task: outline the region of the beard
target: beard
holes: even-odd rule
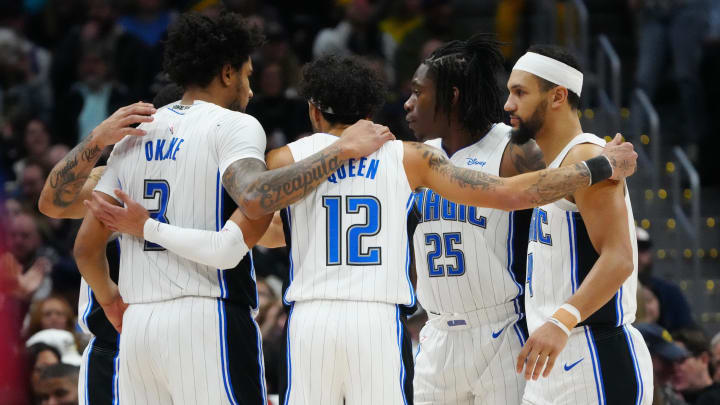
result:
[[[537,134],[540,130],[543,127],[546,113],[547,101],[545,100],[540,103],[528,120],[519,119],[518,127],[513,129],[511,132],[511,141],[518,145],[524,144],[530,140],[535,139]]]
[[[245,107],[242,106],[242,103],[240,99],[237,99],[228,106],[228,109],[233,111],[240,112],[245,112]]]

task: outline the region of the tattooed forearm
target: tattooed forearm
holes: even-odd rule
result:
[[[572,194],[578,190],[589,185],[590,176],[590,172],[586,165],[578,163],[573,165],[539,172],[537,180],[530,185],[526,190],[530,196],[530,202],[532,206],[541,206],[558,200]]]
[[[252,159],[244,159],[234,163],[223,173],[223,184],[245,215],[253,219],[273,212],[299,201],[323,182],[345,162],[339,158],[341,148],[331,147],[292,165],[270,171],[264,171],[264,166],[260,161]],[[252,172],[259,173],[253,177]]]
[[[436,149],[419,143],[409,143],[410,146],[421,150],[423,159],[427,161],[427,164],[430,169],[447,178],[453,183],[462,188],[489,190],[495,189],[494,187],[504,183],[501,178],[479,171],[466,169],[455,166]]]
[[[41,195],[41,200],[46,200],[51,201],[56,208],[67,208],[75,201],[90,173],[101,154],[102,150],[93,140],[91,134],[74,148],[54,167],[49,176]]]

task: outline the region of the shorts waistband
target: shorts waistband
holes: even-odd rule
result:
[[[496,306],[484,308],[469,312],[461,313],[447,313],[439,314],[428,311],[428,323],[434,327],[439,329],[450,330],[458,330],[472,328],[508,320],[514,317],[518,321],[523,315],[519,313],[519,306],[517,306],[515,301],[510,301]]]

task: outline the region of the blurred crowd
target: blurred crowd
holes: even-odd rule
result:
[[[268,138],[268,148],[277,148],[311,131],[306,102],[298,97],[296,89],[302,64],[321,54],[360,54],[383,74],[392,92],[375,120],[389,126],[399,139],[411,139],[403,108],[415,66],[446,40],[466,38],[473,32],[495,32],[506,44],[503,49],[509,67],[530,43],[551,41],[557,35],[548,23],[547,10],[560,19],[566,2],[543,0],[309,0],[2,0],[0,8],[0,270],[0,340],[20,344],[0,346],[0,397],[7,403],[77,403],[76,383],[82,350],[88,339],[76,326],[79,277],[71,252],[79,221],[50,219],[38,213],[38,198],[51,168],[73,147],[119,107],[138,100],[150,101],[168,80],[161,71],[164,37],[177,14],[192,11],[216,16],[223,6],[246,16],[262,27],[268,40],[253,58],[255,70],[251,83],[255,94],[246,111],[261,121]],[[706,135],[718,127],[705,118],[720,111],[720,104],[706,89],[716,82],[720,59],[720,0],[587,0],[588,8],[618,18],[591,28],[595,32],[610,31],[621,37],[638,39],[628,47],[618,46],[622,58],[634,72],[623,84],[645,89],[654,101],[671,105],[684,128],[673,141],[685,146],[701,160],[703,144],[717,141]],[[648,324],[646,334],[660,339],[654,347],[656,385],[670,404],[720,403],[716,381],[720,381],[720,336],[709,341],[695,325],[687,302],[678,287],[652,275],[649,235],[641,237],[641,265],[640,320]],[[281,337],[286,315],[279,295],[287,265],[285,249],[255,249],[260,311],[257,318],[263,336],[269,393],[277,389],[278,368],[284,357]],[[711,392],[716,402],[700,402],[704,391]],[[422,326],[422,316],[410,321],[416,331]]]

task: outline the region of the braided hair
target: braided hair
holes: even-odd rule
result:
[[[502,99],[503,92],[500,87],[497,76],[504,68],[502,55],[499,48],[500,43],[490,34],[476,34],[464,41],[456,40],[448,42],[436,50],[422,62],[428,69],[428,75],[434,80],[436,88],[436,102],[435,113],[442,112],[448,116],[448,122],[453,106],[454,88],[459,89],[459,97],[456,105],[459,121],[474,139],[481,136],[494,124],[503,120]]]

